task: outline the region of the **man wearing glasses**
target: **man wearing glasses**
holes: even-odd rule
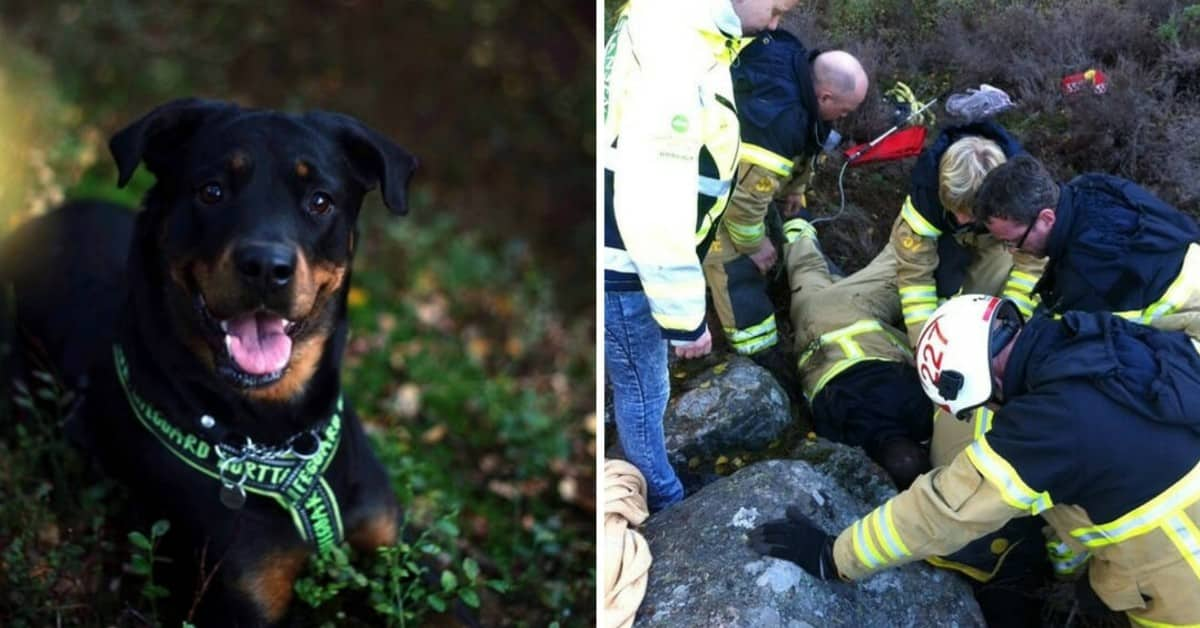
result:
[[[993,236],[1013,249],[1048,259],[1046,269],[1035,290],[1048,310],[1057,314],[1070,310],[1107,311],[1137,322],[1176,329],[1200,326],[1180,313],[1200,311],[1200,233],[1197,222],[1128,180],[1099,173],[1084,174],[1060,186],[1038,160],[1024,154],[991,171],[976,195],[975,214]]]

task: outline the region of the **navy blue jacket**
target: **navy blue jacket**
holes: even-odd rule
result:
[[[1200,240],[1200,230],[1194,220],[1130,181],[1114,176],[1093,173],[1082,175],[1061,186],[1060,198],[1055,211],[1056,220],[1047,242],[1048,265],[1035,290],[1041,297],[1043,306],[1056,313],[1072,310],[1119,312],[1144,309],[1160,298],[1180,271],[1189,245]]]
[[[756,145],[784,157],[813,156],[818,153],[831,128],[820,120],[810,67],[811,61],[821,50],[808,51],[795,36],[782,30],[761,34],[741,51],[731,68],[731,75],[743,142]]]
[[[1080,505],[1096,523],[1112,521],[1164,491],[1192,469],[1200,458],[1200,358],[1188,337],[1180,332],[1168,332],[1133,323],[1105,313],[1067,312],[1061,320],[1035,315],[1016,339],[1003,380],[1007,401],[998,411],[985,438],[995,452],[1010,463],[1030,489],[1049,492],[1053,502]]]
[[[981,225],[969,225],[961,226],[954,222],[940,201],[939,192],[939,167],[941,158],[953,143],[965,137],[978,136],[995,141],[1008,159],[1024,151],[1017,139],[999,125],[991,121],[981,121],[975,123],[946,127],[930,146],[921,152],[910,178],[910,196],[914,207],[923,218],[941,232],[938,241],[939,264],[934,274],[938,297],[947,298],[959,292],[972,256],[954,237],[965,230],[973,228],[982,229]]]

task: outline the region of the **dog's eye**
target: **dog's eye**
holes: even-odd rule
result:
[[[216,182],[208,182],[201,186],[197,194],[200,201],[207,205],[213,205],[218,203],[224,199],[224,192],[222,186]]]
[[[327,213],[335,208],[333,200],[328,193],[318,191],[311,195],[308,202],[307,210],[315,214],[322,215]]]

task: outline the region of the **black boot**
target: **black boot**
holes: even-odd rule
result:
[[[905,490],[917,477],[931,468],[928,453],[919,445],[910,439],[900,436],[896,436],[885,441],[877,447],[874,460],[888,472],[899,490]]]
[[[771,373],[787,395],[792,404],[804,404],[801,380],[794,360],[786,354],[787,353],[777,344],[767,349],[749,356],[754,362]]]

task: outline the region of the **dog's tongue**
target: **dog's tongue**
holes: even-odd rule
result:
[[[229,320],[226,327],[228,336],[227,345],[230,355],[240,368],[247,373],[257,375],[272,373],[283,369],[288,363],[292,347],[292,340],[284,331],[284,318],[265,312],[258,312],[245,315]]]

